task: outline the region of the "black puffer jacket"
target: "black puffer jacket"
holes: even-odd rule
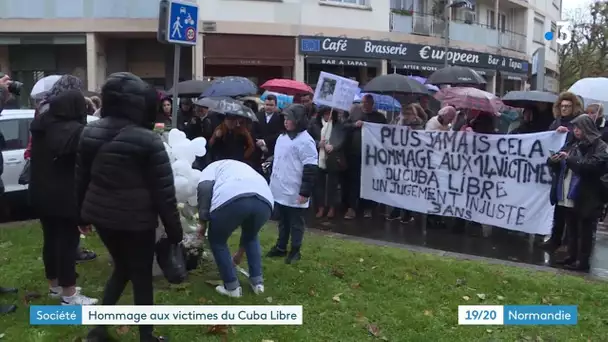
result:
[[[55,97],[50,101],[48,110],[42,115],[38,115],[32,122],[30,128],[32,139],[31,151],[29,193],[31,204],[37,214],[43,217],[54,216],[78,221],[80,217],[77,208],[75,192],[75,168],[78,145],[81,133],[86,123],[86,104],[85,99],[81,92],[76,90],[68,90]]]
[[[156,93],[153,88],[136,76],[129,73],[116,73],[109,76],[101,92],[103,106],[101,110],[101,119],[86,126],[83,132],[80,144],[76,174],[77,180],[77,194],[82,216],[85,221],[106,229],[137,231],[157,229],[159,216],[170,240],[179,241],[182,237],[182,230],[177,209],[173,176],[169,158],[159,135],[152,131],[156,112]]]

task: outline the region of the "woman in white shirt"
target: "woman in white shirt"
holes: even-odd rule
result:
[[[307,108],[300,104],[293,104],[283,110],[286,133],[279,136],[275,145],[273,167],[270,184],[270,188],[275,200],[279,216],[279,236],[276,244],[269,252],[267,256],[272,257],[286,257],[285,262],[289,264],[302,258],[300,252],[305,228],[304,217],[309,204],[309,199],[312,194],[315,180],[317,174],[318,154],[315,142],[308,131]],[[291,236],[291,250],[287,253],[287,246]]]
[[[230,159],[225,159],[210,164],[202,172],[198,188],[199,219],[204,227],[208,223],[208,238],[212,252],[224,284],[216,287],[216,291],[224,295],[237,298],[242,296],[242,289],[240,285],[227,242],[232,233],[240,226],[242,230],[240,242],[240,248],[245,251],[249,267],[250,285],[255,294],[264,293],[261,258],[261,248],[258,236],[259,231],[270,218],[274,202],[274,198],[266,181],[259,173],[245,163]]]

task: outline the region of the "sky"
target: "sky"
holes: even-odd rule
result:
[[[584,9],[590,4],[595,1],[589,0],[562,0],[562,18],[564,18],[573,14],[576,14],[576,11]]]

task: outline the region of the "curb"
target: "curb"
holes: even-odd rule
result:
[[[431,254],[442,257],[447,257],[461,260],[476,261],[480,261],[496,265],[501,265],[522,268],[537,271],[549,272],[556,274],[562,274],[582,277],[591,280],[608,281],[607,278],[592,274],[584,274],[565,270],[547,266],[529,264],[485,257],[454,252],[450,252],[431,248],[413,245],[396,243],[349,235],[329,231],[325,231],[313,228],[307,228],[307,230],[315,234],[345,240],[359,242],[372,245],[397,248],[407,250],[413,252]],[[594,268],[595,273],[606,273],[607,270]],[[608,236],[608,231],[604,233]]]

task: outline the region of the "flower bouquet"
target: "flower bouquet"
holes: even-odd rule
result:
[[[194,207],[186,203],[180,203],[178,207],[180,214],[180,219],[184,233],[184,237],[183,244],[185,251],[186,269],[189,271],[197,268],[204,251],[204,238],[202,235],[201,228],[198,222],[198,215],[196,207]]]

